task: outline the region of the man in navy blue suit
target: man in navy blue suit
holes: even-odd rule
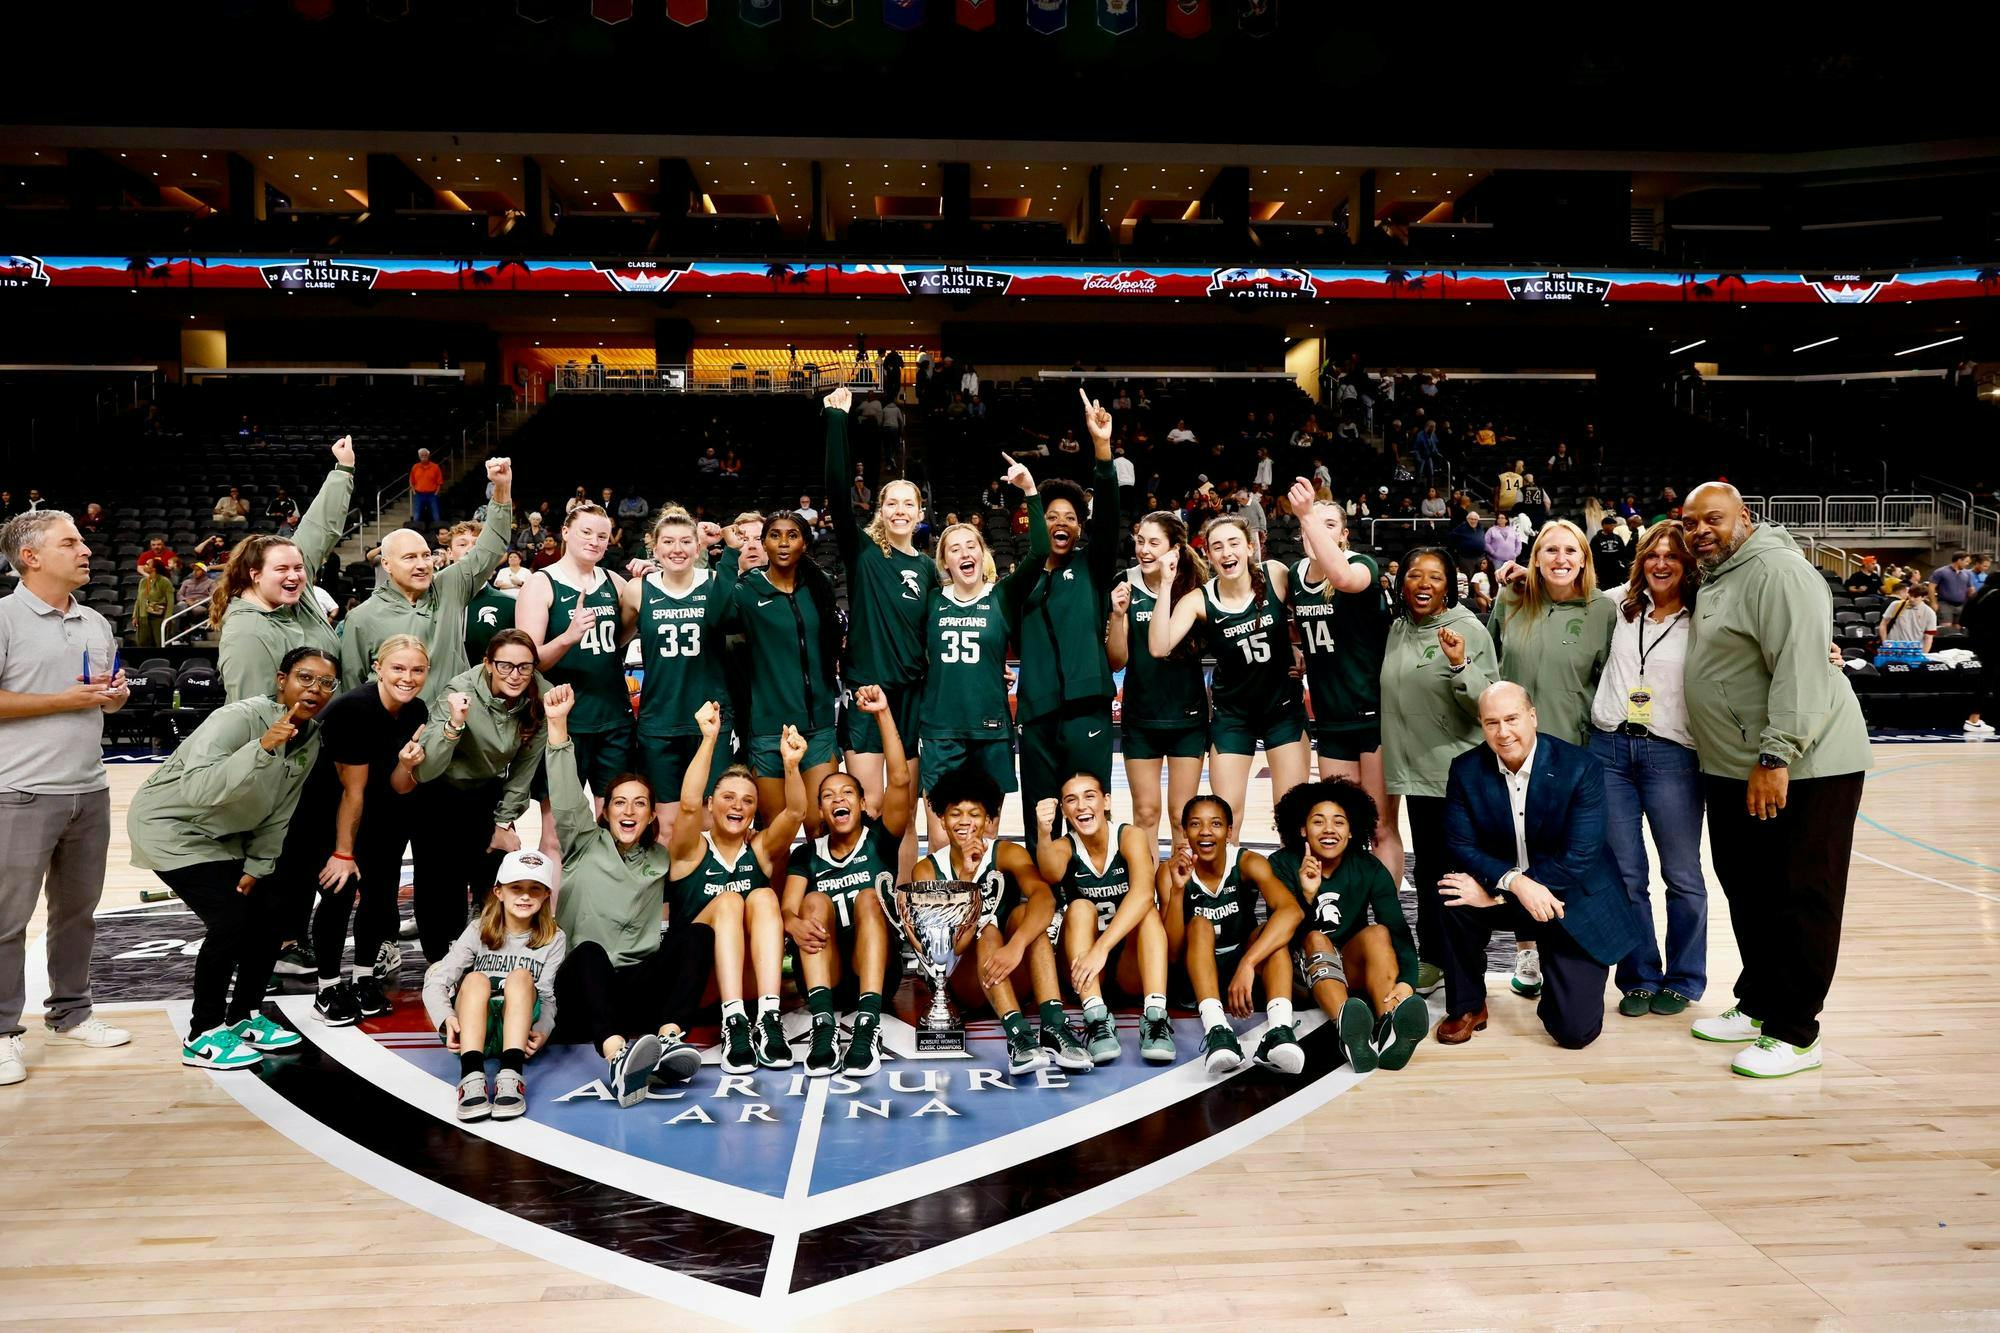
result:
[[[1440,881],[1445,911],[1447,1012],[1435,1035],[1441,1044],[1460,1044],[1488,1024],[1485,994],[1486,945],[1495,930],[1530,931],[1540,946],[1544,986],[1537,1014],[1556,1044],[1573,1050],[1589,1045],[1601,1032],[1608,970],[1638,942],[1637,927],[1604,840],[1604,789],[1601,765],[1587,750],[1553,737],[1539,737],[1533,701],[1519,685],[1499,681],[1480,695],[1480,716],[1487,743],[1457,756],[1450,767],[1446,813],[1447,854],[1456,869]]]

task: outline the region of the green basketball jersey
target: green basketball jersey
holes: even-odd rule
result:
[[[1123,824],[1112,824],[1108,837],[1108,860],[1101,869],[1092,865],[1079,833],[1070,830],[1071,855],[1062,880],[1055,888],[1059,912],[1080,899],[1091,901],[1095,905],[1100,932],[1108,925],[1131,887],[1131,875],[1122,851]]]
[[[739,850],[733,863],[724,863],[715,847],[712,835],[704,833],[705,850],[703,858],[687,876],[677,879],[669,875],[664,892],[670,911],[670,924],[682,926],[695,920],[710,900],[725,892],[745,894],[768,885],[768,876],[757,860],[755,851],[747,841]]]
[[[638,726],[639,735],[659,739],[700,733],[694,717],[705,702],[716,701],[727,718],[730,703],[721,624],[729,612],[733,582],[712,570],[702,570],[684,596],[670,593],[657,573],[646,576],[641,586],[637,631],[643,646],[643,677]]]
[[[1379,568],[1369,556],[1352,554],[1350,561],[1367,569],[1370,587],[1356,594],[1337,592],[1328,581],[1312,586],[1307,581],[1308,560],[1300,560],[1293,570],[1290,592],[1291,610],[1305,657],[1315,731],[1379,724],[1381,668],[1391,617],[1379,593]]]
[[[920,733],[926,738],[1008,739],[1011,728],[1005,675],[1007,652],[1011,635],[997,587],[989,586],[968,603],[959,601],[949,588],[939,587],[930,592],[926,644],[929,662],[920,712]]]
[[[1261,896],[1255,885],[1241,871],[1242,847],[1231,846],[1226,870],[1213,887],[1202,880],[1199,869],[1190,878],[1182,894],[1184,920],[1189,921],[1198,916],[1208,920],[1214,932],[1216,958],[1220,961],[1231,959],[1249,942],[1256,929],[1256,907]]]
[[[1206,722],[1208,714],[1207,684],[1199,653],[1190,651],[1183,657],[1154,658],[1149,645],[1149,626],[1159,599],[1146,588],[1135,572],[1130,583],[1130,601],[1127,613],[1128,660],[1123,688],[1122,723],[1152,728],[1182,728]]]
[[[826,419],[825,446],[827,502],[833,518],[838,549],[850,579],[846,675],[851,685],[907,685],[923,680],[926,667],[924,651],[926,610],[930,592],[939,584],[935,565],[927,555],[885,550],[867,535],[854,510],[850,488],[854,475],[847,449],[847,413],[829,410]]]
[[[475,665],[481,663],[492,638],[501,631],[515,626],[516,592],[499,590],[489,583],[473,597],[466,609],[464,638],[468,663]]]
[[[606,734],[631,723],[630,695],[623,666],[624,652],[618,641],[620,618],[618,587],[610,574],[600,571],[597,585],[586,593],[568,585],[544,570],[553,591],[546,636],[552,641],[566,632],[579,605],[599,608],[596,620],[555,665],[541,672],[551,686],[567,684],[574,688],[576,699],[570,718],[570,731],[580,734]]]
[[[931,878],[946,881],[962,879],[978,884],[981,900],[978,909],[980,920],[998,925],[1004,930],[1006,921],[1024,899],[1014,874],[996,866],[997,840],[988,843],[980,862],[968,875],[960,876],[954,868],[950,847],[926,856],[921,864],[928,864],[931,869]]]
[[[807,733],[834,726],[837,692],[833,664],[827,661],[821,647],[819,610],[801,574],[794,593],[782,592],[771,583],[765,570],[759,567],[744,575],[736,587],[734,606],[747,642],[750,667],[749,729],[753,736],[775,739],[786,724]]]
[[[898,848],[878,821],[865,818],[858,840],[845,857],[836,858],[831,851],[831,833],[809,842],[806,854],[794,860],[791,873],[800,874],[806,882],[806,892],[822,892],[833,902],[838,932],[844,937],[850,935],[856,925],[857,898],[862,889],[875,888],[885,910],[893,910],[889,897],[897,882]]]
[[[1261,716],[1301,699],[1300,685],[1289,676],[1293,661],[1285,607],[1274,596],[1268,582],[1242,607],[1231,611],[1220,602],[1219,579],[1211,579],[1203,588],[1210,642],[1216,655],[1212,679],[1212,697],[1216,711],[1241,716]]]

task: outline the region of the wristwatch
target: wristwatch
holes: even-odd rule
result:
[[[1767,753],[1759,754],[1757,762],[1759,767],[1768,770],[1788,767],[1788,762],[1779,756]]]

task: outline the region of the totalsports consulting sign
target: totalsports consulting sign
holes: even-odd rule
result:
[[[1567,272],[1550,272],[1545,274],[1506,278],[1504,284],[1510,299],[1518,301],[1545,301],[1600,305],[1605,302],[1613,286],[1610,281],[1602,278],[1574,275]]]
[[[274,290],[299,291],[373,290],[381,272],[380,268],[370,264],[313,259],[260,265],[259,270],[267,287]]]

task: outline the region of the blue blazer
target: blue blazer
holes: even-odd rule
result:
[[[1605,796],[1601,763],[1585,749],[1542,733],[1533,756],[1525,823],[1529,877],[1548,888],[1565,906],[1561,924],[1579,946],[1606,966],[1619,962],[1640,942],[1632,906],[1612,863],[1605,840]],[[1491,748],[1483,744],[1454,758],[1449,771],[1446,813],[1447,853],[1455,868],[1465,871],[1491,892],[1502,876],[1515,868],[1516,852],[1511,800]]]

